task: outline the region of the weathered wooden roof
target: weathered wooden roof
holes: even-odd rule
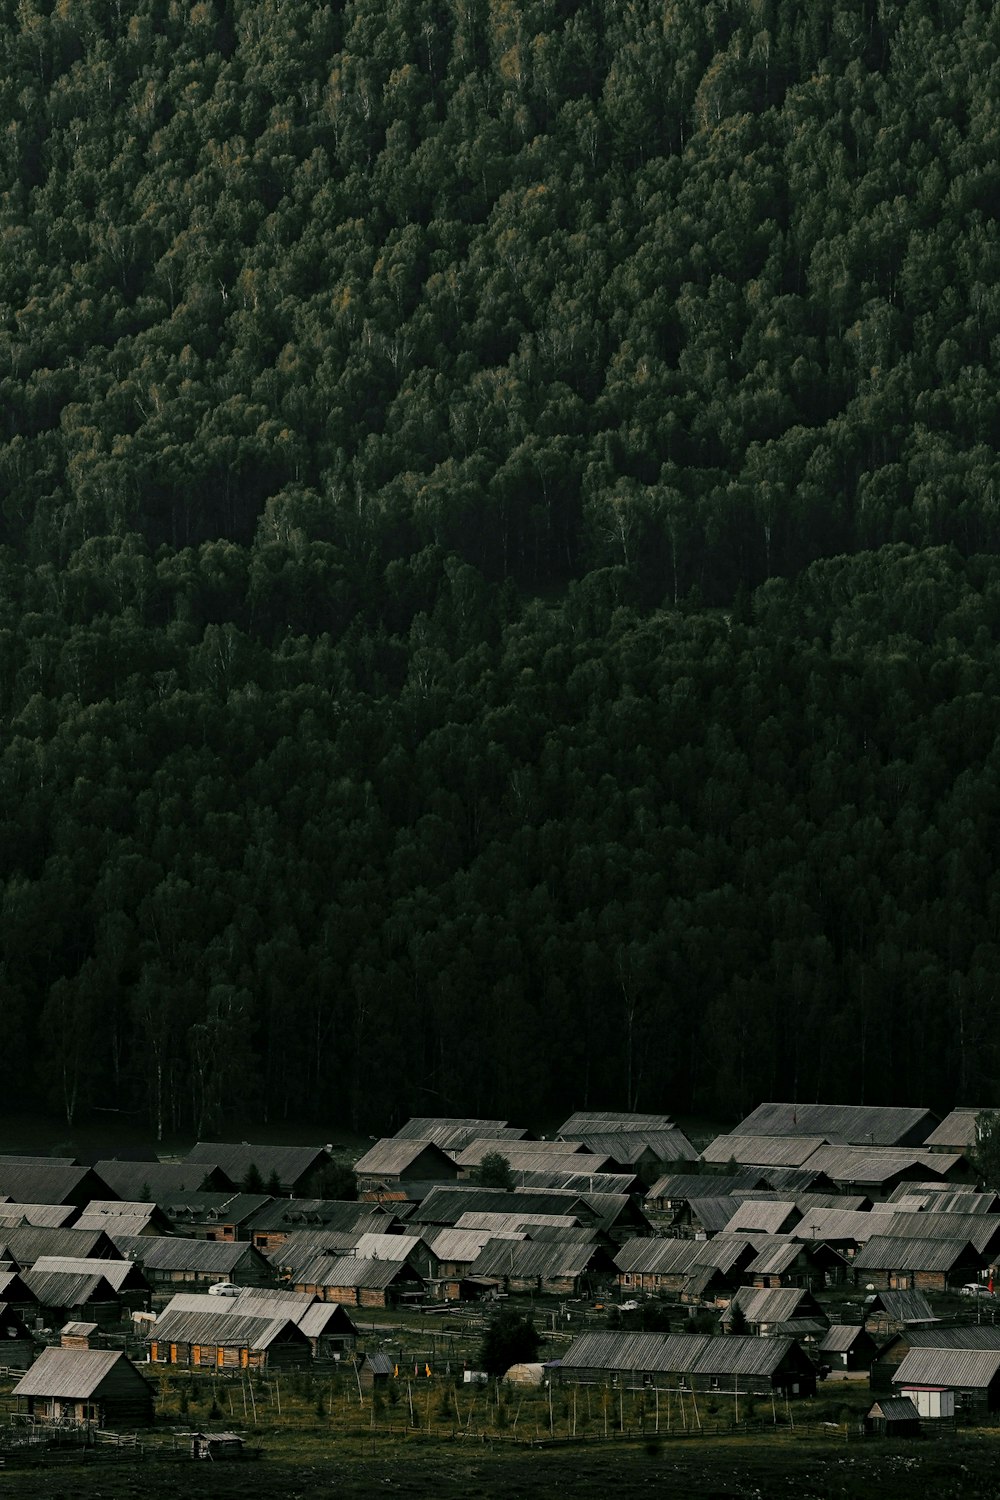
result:
[[[472,1263],[489,1240],[501,1238],[515,1240],[527,1238],[524,1231],[499,1231],[488,1229],[473,1229],[445,1228],[434,1234],[429,1240],[430,1249],[437,1260],[447,1263]]]
[[[577,1137],[592,1153],[605,1155],[616,1162],[630,1164],[639,1160],[648,1153],[656,1160],[662,1162],[695,1160],[698,1154],[692,1144],[680,1130],[675,1128],[667,1130],[646,1130],[594,1131]]]
[[[790,1230],[798,1223],[802,1216],[794,1202],[744,1200],[735,1210],[725,1227],[725,1232],[732,1233],[760,1232],[765,1233],[779,1233]]]
[[[924,1144],[929,1147],[950,1149],[964,1151],[974,1143],[976,1138],[976,1119],[978,1114],[991,1107],[983,1106],[982,1108],[966,1107],[955,1108],[943,1118],[927,1137]]]
[[[197,1193],[206,1177],[220,1180],[219,1188],[235,1189],[236,1185],[216,1163],[197,1162],[171,1163],[123,1161],[115,1159],[103,1159],[96,1164],[95,1169],[109,1186],[123,1197],[132,1200],[142,1200],[147,1193],[162,1206],[168,1197],[180,1193]]]
[[[652,1333],[608,1333],[587,1333],[574,1340],[559,1362],[564,1368],[713,1375],[771,1375],[779,1369],[796,1344],[789,1336],[762,1339],[754,1336],[675,1335]]]
[[[920,1329],[909,1329],[902,1336],[911,1348],[964,1349],[1000,1349],[1000,1325],[986,1323],[944,1327],[938,1325],[932,1328]]]
[[[393,1260],[399,1262],[404,1261],[416,1252],[425,1242],[420,1234],[403,1234],[372,1232],[365,1232],[355,1236],[353,1251],[359,1258]]]
[[[983,1215],[997,1215],[1000,1208],[1000,1197],[992,1191],[981,1192],[971,1187],[957,1188],[941,1181],[929,1182],[903,1182],[893,1189],[887,1199],[872,1206],[881,1211],[893,1206],[899,1210],[968,1213]]]
[[[30,1227],[64,1227],[77,1216],[78,1210],[70,1204],[22,1203],[9,1200],[0,1203],[0,1231],[5,1229],[25,1226]]]
[[[236,1270],[243,1261],[266,1264],[263,1257],[246,1241],[232,1242],[176,1237],[121,1236],[113,1235],[114,1241],[124,1255],[132,1259],[147,1271],[172,1271],[189,1270],[203,1275],[228,1274]]]
[[[802,1242],[785,1240],[768,1246],[755,1257],[745,1269],[747,1274],[770,1275],[780,1275],[793,1266],[803,1251]]]
[[[486,1155],[498,1152],[509,1160],[516,1154],[519,1159],[539,1156],[560,1159],[588,1154],[581,1141],[538,1140],[523,1140],[499,1146],[495,1138],[476,1136],[453,1154],[459,1166],[478,1166]]]
[[[580,1276],[590,1269],[611,1268],[611,1262],[606,1251],[592,1243],[520,1241],[491,1238],[469,1268],[470,1276],[512,1276],[516,1278],[537,1277],[541,1280]]]
[[[659,1178],[648,1190],[646,1197],[650,1199],[664,1199],[675,1202],[686,1201],[691,1198],[715,1197],[729,1195],[743,1188],[768,1188],[768,1182],[765,1175],[760,1169],[745,1168],[734,1174],[727,1174],[707,1172],[697,1173],[668,1173]]]
[[[353,1200],[281,1198],[267,1200],[253,1215],[249,1228],[251,1233],[295,1231],[312,1227],[336,1231],[369,1230],[384,1230],[397,1216],[378,1204]]]
[[[517,1170],[516,1179],[518,1186],[524,1190],[537,1191],[559,1190],[579,1193],[588,1192],[610,1193],[618,1195],[634,1193],[642,1186],[635,1174],[625,1174],[606,1171],[595,1172],[584,1169],[573,1171],[557,1169],[545,1170],[524,1168]],[[569,1158],[570,1163],[578,1158]]]
[[[753,1135],[801,1135],[822,1136],[831,1141],[870,1146],[922,1143],[939,1122],[929,1110],[918,1107],[892,1107],[768,1102],[761,1104],[741,1122],[738,1133]]]
[[[318,1255],[292,1267],[290,1277],[291,1283],[306,1286],[345,1287],[384,1290],[397,1281],[419,1281],[419,1277],[405,1262],[385,1260],[365,1259],[354,1256]]]
[[[275,1173],[285,1191],[332,1160],[322,1147],[290,1147],[253,1143],[198,1142],[185,1158],[186,1163],[218,1164],[234,1183],[242,1182],[254,1166],[266,1182]]]
[[[907,1396],[884,1396],[873,1405],[868,1413],[868,1418],[880,1418],[888,1422],[913,1421],[919,1421],[919,1413],[911,1398]]]
[[[67,1256],[80,1256],[122,1259],[121,1254],[105,1229],[79,1230],[73,1227],[21,1227],[0,1231],[0,1241],[9,1251],[13,1259],[22,1267],[33,1264],[39,1257],[48,1255]]]
[[[97,1395],[102,1385],[114,1369],[116,1376],[127,1371],[146,1386],[144,1378],[122,1351],[108,1350],[79,1350],[51,1347],[44,1350],[14,1388],[12,1394],[19,1396],[49,1397],[70,1400],[87,1400]]]
[[[508,1234],[518,1238],[523,1231],[530,1234],[533,1229],[542,1227],[571,1229],[584,1228],[576,1216],[565,1214],[537,1214],[489,1212],[461,1214],[453,1228],[460,1230],[487,1230],[497,1235]]]
[[[811,1293],[802,1288],[796,1287],[763,1288],[741,1287],[731,1301],[730,1312],[738,1306],[750,1324],[773,1323],[793,1319],[800,1313],[804,1316],[814,1316],[817,1311],[817,1306]]]
[[[671,1131],[676,1128],[671,1117],[663,1114],[609,1111],[576,1111],[554,1132],[557,1136],[568,1139],[597,1132],[650,1131]]]
[[[819,1353],[844,1353],[849,1351],[860,1337],[866,1333],[862,1325],[838,1324],[830,1327],[826,1332],[818,1347]]]
[[[116,1302],[119,1297],[113,1286],[100,1274],[61,1270],[39,1271],[24,1271],[22,1278],[25,1285],[41,1307],[58,1308],[76,1307],[92,1299],[99,1301]]]
[[[256,1316],[230,1311],[164,1311],[149,1329],[147,1341],[203,1344],[266,1350],[279,1336],[283,1339],[301,1337],[304,1344],[306,1337],[287,1314]]]
[[[445,1150],[457,1150],[476,1137],[489,1137],[494,1140],[514,1140],[526,1137],[527,1130],[509,1126],[506,1121],[469,1118],[427,1117],[413,1117],[396,1134],[396,1139],[404,1139],[430,1141]]]
[[[866,1312],[881,1309],[889,1320],[903,1324],[932,1322],[936,1321],[934,1312],[928,1299],[924,1292],[914,1289],[888,1290],[877,1292],[865,1300]]]
[[[828,1143],[823,1136],[775,1136],[731,1134],[717,1137],[701,1154],[701,1159],[707,1163],[724,1165],[732,1161],[738,1164],[756,1166],[801,1167],[821,1145]]]
[[[446,1181],[455,1177],[457,1169],[454,1159],[431,1141],[393,1137],[380,1139],[355,1163],[354,1171],[357,1176],[385,1175],[390,1177],[399,1175],[410,1168],[419,1160],[423,1159],[439,1170],[441,1179]]]
[[[966,1238],[938,1239],[874,1235],[855,1257],[852,1264],[855,1271],[907,1271],[946,1272],[958,1267],[977,1264],[981,1258]]]
[[[9,1159],[0,1159],[0,1191],[16,1201],[48,1204],[78,1202],[97,1196],[113,1197],[113,1192],[91,1168],[79,1166],[61,1166],[48,1163],[11,1164]]]
[[[134,1262],[125,1259],[117,1260],[94,1257],[46,1256],[38,1258],[32,1269],[32,1275],[56,1273],[103,1277],[117,1293],[128,1282],[132,1288],[149,1288],[140,1268]]]
[[[100,1326],[97,1322],[69,1321],[59,1330],[62,1336],[88,1337],[97,1332]]]
[[[880,1235],[895,1238],[917,1237],[927,1239],[966,1239],[984,1254],[1000,1244],[1000,1215],[988,1215],[926,1211],[922,1212],[898,1211],[873,1214]]]
[[[1000,1377],[1000,1349],[947,1349],[924,1347],[911,1347],[897,1368],[892,1378],[895,1387],[916,1386],[935,1386],[947,1388],[983,1389]]]
[[[869,1147],[831,1144],[819,1147],[808,1160],[810,1168],[820,1171],[834,1182],[881,1184],[902,1172],[916,1168],[930,1175],[944,1176],[961,1159],[957,1155],[906,1148],[882,1147]]]

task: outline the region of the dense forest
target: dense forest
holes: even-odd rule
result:
[[[739,1113],[761,1098],[987,1103],[996,1098],[1000,811],[1000,380],[1000,12],[984,0],[522,0],[136,0],[0,0],[0,825],[0,993],[7,1105],[56,1107],[70,1123],[97,1102],[141,1112],[154,1132],[214,1129],[247,1114],[385,1129],[413,1112],[499,1114],[529,1121],[587,1104]]]

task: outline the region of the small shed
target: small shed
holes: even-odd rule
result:
[[[365,1354],[358,1368],[358,1380],[362,1390],[371,1391],[377,1386],[385,1386],[394,1372],[395,1364],[389,1355],[379,1352]]]
[[[829,1328],[818,1345],[817,1351],[821,1364],[829,1366],[831,1372],[856,1371],[870,1371],[877,1353],[877,1345],[872,1337],[862,1325],[839,1324]]]
[[[920,1432],[920,1416],[916,1406],[910,1396],[889,1396],[877,1401],[868,1412],[865,1419],[865,1431],[885,1437],[915,1435]]]
[[[509,1367],[503,1379],[511,1384],[530,1387],[538,1387],[542,1385],[545,1379],[545,1364],[539,1362],[519,1363]]]
[[[246,1456],[243,1437],[230,1431],[216,1433],[192,1433],[192,1458],[213,1461],[241,1460]]]
[[[90,1349],[99,1331],[99,1324],[95,1322],[71,1321],[65,1324],[60,1331],[60,1347],[72,1349]]]

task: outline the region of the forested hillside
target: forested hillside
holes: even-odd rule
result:
[[[45,1097],[69,1119],[96,1101],[144,1111],[154,1129],[210,1129],[245,1111],[382,1128],[412,1111],[540,1116],[580,1104],[741,1111],[761,1097],[979,1102],[1000,1079],[993,1024],[1000,918],[997,704],[1000,639],[1000,240],[1000,12],[983,0],[944,5],[843,0],[615,0],[206,0],[196,3],[0,0],[0,875],[5,1099],[23,1106]]]

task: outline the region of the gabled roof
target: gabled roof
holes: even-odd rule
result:
[[[672,1201],[685,1201],[690,1198],[715,1197],[731,1194],[742,1188],[758,1188],[767,1189],[769,1185],[766,1174],[761,1169],[745,1168],[735,1174],[707,1173],[666,1173],[647,1190],[646,1199],[664,1199]]]
[[[50,1397],[71,1400],[86,1400],[96,1396],[112,1369],[118,1375],[125,1370],[145,1385],[145,1379],[122,1351],[101,1351],[46,1348],[14,1388],[12,1394],[19,1396]]]
[[[739,1308],[751,1325],[782,1322],[799,1316],[816,1317],[819,1311],[814,1297],[806,1289],[795,1287],[763,1288],[743,1287],[733,1297],[728,1313],[723,1314],[724,1319],[730,1317],[734,1309]]]
[[[430,1117],[414,1117],[396,1132],[396,1139],[431,1141],[443,1150],[459,1150],[469,1141],[477,1137],[489,1137],[495,1140],[516,1140],[526,1137],[527,1130],[509,1126],[506,1121],[469,1118]]]
[[[889,1320],[903,1324],[932,1322],[936,1321],[934,1312],[928,1299],[924,1292],[914,1289],[905,1290],[887,1290],[875,1293],[865,1301],[866,1315],[881,1309]]]
[[[252,1234],[268,1232],[290,1232],[311,1228],[339,1231],[384,1229],[395,1221],[396,1215],[379,1204],[364,1201],[302,1198],[268,1200],[253,1215],[249,1227]]]
[[[604,1171],[549,1169],[544,1170],[519,1168],[516,1172],[516,1181],[519,1188],[528,1191],[569,1191],[579,1193],[591,1193],[630,1194],[641,1189],[640,1181],[633,1173],[626,1174]],[[583,1163],[588,1158],[569,1158],[568,1163],[579,1159]]]
[[[271,1315],[257,1316],[228,1311],[171,1311],[165,1310],[151,1327],[147,1336],[148,1341],[204,1344],[220,1346],[266,1349],[279,1337],[284,1341],[301,1339],[304,1345],[306,1337],[286,1313],[276,1312]]]
[[[252,1220],[256,1223],[257,1216],[273,1204],[286,1204],[297,1201],[283,1198],[276,1199],[266,1194],[249,1194],[238,1190],[200,1190],[183,1193],[172,1193],[161,1200],[161,1206],[166,1217],[175,1227],[187,1224],[209,1225],[216,1224],[229,1224],[242,1227]]]
[[[822,1136],[776,1136],[732,1134],[718,1137],[702,1152],[702,1161],[724,1165],[731,1161],[741,1165],[780,1167],[801,1167],[827,1139]]]
[[[42,1308],[74,1308],[91,1300],[113,1303],[118,1301],[118,1293],[101,1274],[56,1270],[37,1272],[33,1270],[23,1272],[23,1282]]]
[[[113,1236],[114,1240],[125,1255],[131,1258],[147,1272],[190,1270],[203,1275],[228,1274],[237,1269],[245,1257],[250,1261],[266,1267],[265,1259],[246,1241],[231,1242],[175,1237]]]
[[[917,1347],[909,1349],[891,1379],[895,1387],[935,1386],[949,1388],[984,1389],[1000,1377],[1000,1349],[946,1349]]]
[[[823,1136],[829,1141],[871,1146],[887,1146],[921,1144],[937,1124],[937,1117],[925,1108],[783,1103],[762,1103],[742,1121],[738,1133],[753,1135],[800,1135]]]
[[[51,1165],[47,1164],[13,1165],[0,1158],[0,1191],[17,1201],[48,1204],[73,1203],[81,1205],[93,1197],[114,1197],[113,1191],[92,1169],[85,1167]]]
[[[907,1396],[883,1396],[873,1405],[868,1414],[868,1418],[879,1417],[889,1422],[906,1421],[919,1421],[919,1413],[911,1398]]]
[[[593,1153],[606,1156],[615,1162],[630,1165],[644,1158],[662,1162],[691,1161],[697,1158],[697,1151],[681,1130],[674,1128],[669,1130],[646,1130],[596,1131],[570,1138],[580,1140]]]
[[[907,1148],[842,1146],[833,1144],[819,1147],[809,1159],[809,1168],[819,1170],[835,1182],[881,1184],[904,1172],[918,1170],[926,1175],[943,1177],[961,1160],[958,1155]]]
[[[979,1114],[992,1107],[982,1106],[981,1108],[969,1107],[956,1108],[946,1115],[927,1137],[924,1143],[927,1147],[941,1148],[964,1151],[974,1144],[976,1137],[976,1119]]]
[[[319,1255],[293,1268],[289,1279],[294,1284],[306,1286],[345,1287],[384,1290],[397,1281],[417,1282],[421,1278],[404,1262],[345,1256]]]
[[[986,1324],[965,1324],[955,1327],[938,1327],[923,1329],[909,1329],[901,1336],[911,1348],[962,1349],[1000,1349],[1000,1325]]]
[[[794,1202],[744,1200],[736,1209],[726,1225],[726,1233],[760,1232],[765,1233],[780,1233],[792,1230],[802,1217]]]
[[[278,1177],[283,1191],[290,1191],[311,1174],[329,1163],[331,1158],[322,1147],[286,1147],[255,1143],[198,1142],[184,1160],[188,1163],[218,1164],[234,1183],[241,1183],[254,1166],[266,1182],[274,1173]]]
[[[389,1177],[396,1177],[414,1166],[417,1161],[422,1161],[433,1166],[443,1181],[453,1179],[458,1174],[455,1160],[431,1141],[413,1139],[385,1138],[375,1143],[355,1164],[354,1171],[357,1176],[383,1175]]]
[[[876,1235],[859,1251],[852,1263],[855,1271],[912,1271],[947,1272],[960,1267],[978,1265],[980,1258],[967,1239],[948,1239],[892,1238]]]
[[[0,1239],[4,1229],[19,1227],[65,1227],[75,1220],[78,1210],[73,1204],[18,1203],[12,1200],[0,1202]]]
[[[940,1212],[901,1212],[873,1214],[879,1235],[896,1238],[910,1238],[968,1240],[983,1255],[1000,1245],[1000,1215],[987,1215]]]
[[[776,1243],[763,1249],[746,1268],[747,1275],[781,1275],[793,1266],[804,1250],[801,1242],[790,1240]]]
[[[215,1190],[233,1191],[236,1185],[217,1164],[202,1162],[171,1163],[122,1161],[115,1159],[101,1159],[95,1168],[105,1182],[124,1198],[141,1201],[147,1193],[162,1206],[168,1195],[199,1191],[207,1177],[215,1186]]]
[[[831,1326],[826,1332],[818,1347],[818,1353],[847,1353],[859,1339],[868,1339],[871,1343],[870,1336],[861,1325],[840,1324]]]
[[[131,1260],[114,1260],[88,1257],[44,1256],[36,1261],[30,1275],[58,1273],[88,1276],[101,1276],[116,1293],[130,1283],[130,1289],[148,1289],[148,1284],[139,1267]]]
[[[755,1336],[676,1335],[653,1333],[589,1333],[575,1339],[560,1361],[563,1368],[582,1368],[645,1372],[684,1373],[696,1375],[771,1375],[780,1368],[796,1344],[792,1337],[759,1338]]]
[[[576,1277],[593,1268],[612,1267],[606,1251],[592,1243],[571,1242],[567,1243],[490,1239],[469,1269],[470,1276],[509,1276],[517,1278],[536,1277],[542,1280],[553,1278]]]
[[[554,1133],[566,1140],[593,1133],[635,1131],[671,1131],[676,1128],[670,1115],[661,1114],[609,1111],[576,1111]]]
[[[39,1257],[47,1255],[70,1256],[81,1256],[122,1259],[121,1255],[110,1236],[104,1229],[80,1230],[74,1228],[23,1227],[0,1231],[0,1242],[7,1248],[18,1265],[24,1267],[33,1264]]]

